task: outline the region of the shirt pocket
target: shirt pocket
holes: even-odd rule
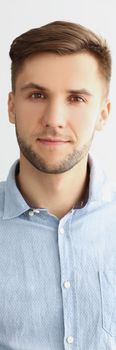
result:
[[[108,332],[111,336],[116,336],[116,272],[115,270],[107,269],[104,271],[100,271],[100,284],[101,288],[102,308],[102,325],[104,330]]]

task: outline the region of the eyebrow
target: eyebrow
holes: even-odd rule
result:
[[[43,86],[39,85],[35,83],[29,83],[25,84],[25,85],[21,87],[21,91],[25,91],[31,89],[35,89],[40,90],[44,92],[49,92],[51,91],[47,88]],[[91,92],[83,88],[84,89],[73,90],[75,89],[67,90],[66,93],[70,93],[83,94],[89,96],[93,96]]]

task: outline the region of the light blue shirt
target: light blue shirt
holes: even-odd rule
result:
[[[89,155],[90,174],[89,197],[87,204],[83,208],[70,210],[64,217],[60,219],[48,212],[47,208],[34,210],[29,207],[16,186],[15,177],[16,161],[11,168],[6,182],[0,183],[0,350],[116,350],[116,191],[111,184],[93,156]],[[78,186],[78,179],[74,187]]]

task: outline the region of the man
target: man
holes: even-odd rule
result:
[[[110,102],[108,97],[111,73],[111,55],[106,41],[82,26],[74,23],[60,21],[56,21],[39,28],[33,29],[23,34],[14,40],[10,49],[12,81],[12,90],[9,94],[8,106],[10,123],[15,124],[17,138],[20,150],[20,157],[11,168],[6,182],[1,183],[0,192],[0,240],[1,246],[0,265],[0,349],[9,350],[112,350],[116,349],[116,194],[113,187],[90,153],[91,144],[96,130],[101,130],[107,121],[110,110]]]

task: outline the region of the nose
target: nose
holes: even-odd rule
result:
[[[54,100],[56,101],[49,101],[49,102],[46,106],[42,116],[42,123],[44,126],[45,127],[60,128],[64,128],[66,124],[66,112],[65,108],[66,108],[62,102],[58,100]]]

